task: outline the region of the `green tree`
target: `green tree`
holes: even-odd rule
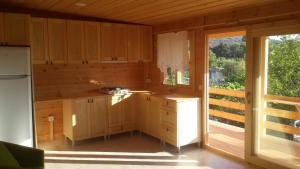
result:
[[[290,36],[280,36],[281,41],[279,44],[278,42],[274,43],[274,41],[270,40],[269,54],[268,58],[269,62],[268,77],[268,93],[274,95],[278,95],[294,97],[300,97],[300,40],[299,36],[295,38]]]

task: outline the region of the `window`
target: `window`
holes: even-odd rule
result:
[[[158,35],[158,54],[157,52],[158,59],[158,63],[157,61],[158,66],[163,73],[164,77],[163,84],[167,85],[171,85],[173,86],[177,84],[184,85],[190,85],[190,56],[191,58],[190,49],[190,45],[189,32],[185,31],[174,33],[166,33]]]

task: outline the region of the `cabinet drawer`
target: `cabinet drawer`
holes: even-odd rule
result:
[[[162,139],[167,142],[175,146],[177,146],[177,134],[176,127],[175,127],[172,125],[165,123],[163,123],[161,129],[162,127]]]
[[[163,122],[167,122],[172,124],[173,126],[177,126],[177,116],[176,112],[170,111],[165,109],[161,109],[161,119]]]
[[[162,102],[162,107],[163,109],[167,109],[172,111],[176,111],[177,107],[176,101],[165,99],[163,99]]]

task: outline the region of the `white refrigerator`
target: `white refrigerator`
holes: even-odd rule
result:
[[[34,127],[32,92],[31,70],[30,53],[30,47],[0,47],[0,140],[30,147],[34,146]]]

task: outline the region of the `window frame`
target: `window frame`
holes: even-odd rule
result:
[[[190,44],[190,58],[189,62],[190,76],[189,84],[179,84],[178,81],[178,71],[176,68],[175,73],[175,85],[164,84],[164,74],[161,74],[161,78],[160,76],[161,81],[161,85],[168,88],[182,88],[189,89],[193,88],[194,84],[194,82],[195,76],[194,78],[195,70],[195,61],[196,63],[195,56],[195,31],[193,30],[179,30],[182,31],[187,31],[188,35],[188,37],[191,43]],[[167,33],[171,33],[169,32],[164,32]]]

